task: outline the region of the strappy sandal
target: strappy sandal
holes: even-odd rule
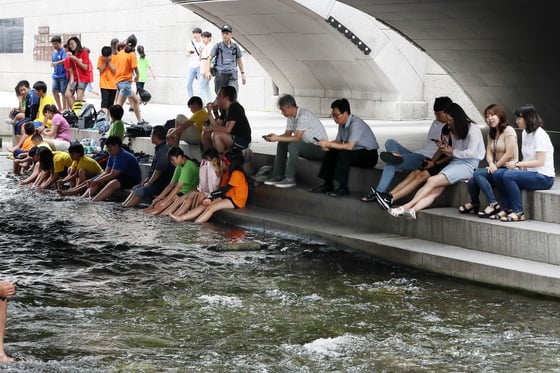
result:
[[[525,221],[526,219],[524,212],[512,212],[506,216],[502,217],[500,220],[503,222],[512,222]]]
[[[506,211],[502,210],[495,214],[489,216],[489,219],[494,220],[501,220],[502,218],[507,216],[512,211]]]
[[[496,214],[501,211],[501,209],[500,205],[496,202],[496,203],[488,205],[483,211],[478,211],[478,216],[481,218],[488,218],[491,216]]]
[[[472,202],[468,202],[463,205],[459,206],[458,209],[461,214],[470,214],[471,212],[475,212],[479,209],[479,205],[471,203]]]

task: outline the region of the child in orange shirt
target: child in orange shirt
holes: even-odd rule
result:
[[[244,158],[241,149],[234,148],[226,152],[224,161],[228,167],[224,175],[221,189],[212,193],[210,197],[202,201],[202,204],[181,216],[170,215],[175,221],[189,221],[194,220],[195,223],[202,223],[208,221],[216,211],[225,209],[244,208],[246,205],[249,190],[247,180],[243,168]]]

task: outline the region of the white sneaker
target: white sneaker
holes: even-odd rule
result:
[[[275,185],[279,183],[284,180],[274,177],[273,177],[264,181],[264,184],[267,185]]]
[[[391,215],[395,217],[399,217],[404,215],[405,211],[403,207],[401,206],[402,207],[392,208],[388,209],[387,212]]]
[[[409,209],[409,210],[404,211],[404,217],[407,219],[411,220],[415,220],[416,218],[416,214],[414,210],[413,209]]]
[[[5,123],[9,125],[13,125],[14,124],[12,120],[11,119],[7,119],[6,118]]]
[[[296,186],[295,180],[291,178],[286,178],[277,183],[273,186],[280,188],[292,188]]]

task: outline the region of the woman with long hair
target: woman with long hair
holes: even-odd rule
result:
[[[224,162],[227,167],[227,171],[224,175],[221,188],[217,191],[211,193],[210,197],[203,200],[201,204],[195,208],[180,216],[171,214],[171,217],[177,221],[190,221],[194,220],[195,223],[200,223],[207,222],[217,210],[243,208],[246,206],[249,191],[246,176],[243,170],[244,158],[241,149],[234,147],[226,152]]]
[[[82,47],[81,42],[78,37],[71,37],[67,42],[69,49],[65,66],[69,72],[69,78],[67,90],[65,95],[70,104],[74,104],[74,94],[76,94],[76,101],[83,101],[85,89],[86,89],[87,85],[93,81],[92,66],[88,51]]]
[[[506,169],[495,176],[495,183],[501,197],[502,211],[490,217],[499,220],[506,222],[522,221],[526,219],[522,204],[521,189],[532,190],[547,190],[551,188],[555,180],[554,155],[554,148],[549,136],[543,128],[543,121],[533,105],[524,105],[515,111],[517,126],[522,129],[522,161],[510,161],[505,164]]]
[[[451,130],[453,142],[453,146],[439,140],[436,143],[442,152],[453,157],[450,163],[438,174],[429,178],[424,186],[419,190],[411,201],[404,205],[396,208],[389,209],[388,211],[392,216],[397,217],[404,216],[410,219],[416,219],[416,213],[421,210],[430,206],[433,202],[443,191],[448,186],[469,178],[473,176],[473,170],[478,167],[480,160],[484,158],[485,152],[483,137],[480,128],[466,114],[460,105],[453,103],[444,109]]]
[[[472,212],[477,213],[479,217],[486,218],[497,213],[501,210],[493,191],[494,183],[494,176],[499,169],[505,170],[507,161],[518,161],[518,153],[517,134],[511,125],[507,122],[505,110],[502,106],[496,104],[492,104],[485,109],[484,114],[486,122],[490,129],[488,135],[486,151],[486,159],[489,166],[482,168],[478,168],[468,183],[468,188],[470,196],[470,202],[468,202],[458,208],[460,213],[467,214]],[[479,211],[480,201],[479,195],[481,191],[485,195],[488,205],[484,210]]]

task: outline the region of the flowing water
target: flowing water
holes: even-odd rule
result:
[[[0,278],[18,281],[18,293],[10,300],[5,349],[18,362],[0,366],[0,370],[16,372],[537,372],[560,371],[559,303],[553,299],[528,297],[381,263],[353,254],[337,251],[317,243],[303,242],[286,235],[264,236],[255,231],[211,224],[201,226],[143,215],[139,209],[126,210],[114,203],[93,203],[75,198],[60,197],[52,192],[41,193],[21,186],[3,170],[0,177]],[[218,252],[209,249],[223,241],[259,242],[264,249],[248,252]]]

